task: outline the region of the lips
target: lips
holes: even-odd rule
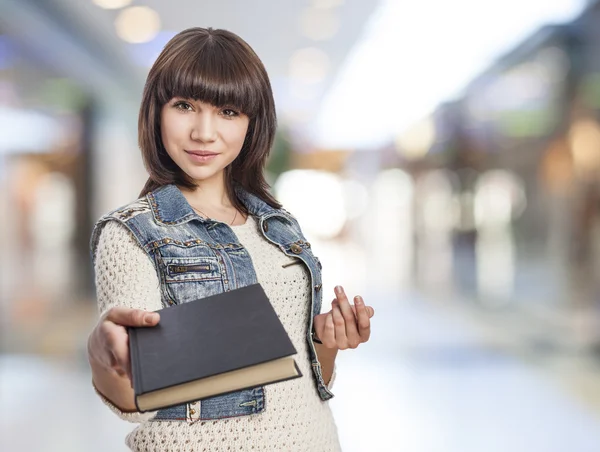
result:
[[[198,164],[203,164],[208,163],[214,160],[219,154],[211,151],[201,150],[194,150],[190,151],[185,151],[191,161]]]
[[[184,152],[188,152],[186,153],[199,156],[212,156],[217,155],[219,154],[214,152],[203,150],[187,150]]]

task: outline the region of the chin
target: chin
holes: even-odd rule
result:
[[[200,169],[196,168],[192,168],[191,170],[185,172],[189,177],[195,180],[200,181],[212,178],[214,176],[219,172],[212,169],[204,168]]]

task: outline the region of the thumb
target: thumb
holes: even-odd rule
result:
[[[119,325],[133,327],[145,327],[154,326],[159,323],[160,315],[155,312],[150,312],[138,309],[125,308],[121,307],[113,307],[106,314],[105,319]]]

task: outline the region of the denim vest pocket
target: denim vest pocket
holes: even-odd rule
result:
[[[163,257],[160,258],[164,281],[167,290],[176,304],[181,304],[221,293],[223,292],[223,273],[217,257],[208,256],[196,257]]]

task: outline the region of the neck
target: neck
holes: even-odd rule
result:
[[[197,207],[227,208],[231,206],[232,204],[227,192],[225,181],[223,173],[221,173],[210,179],[204,180],[196,180],[197,188],[192,190],[181,187],[180,188],[183,194],[191,205]]]

